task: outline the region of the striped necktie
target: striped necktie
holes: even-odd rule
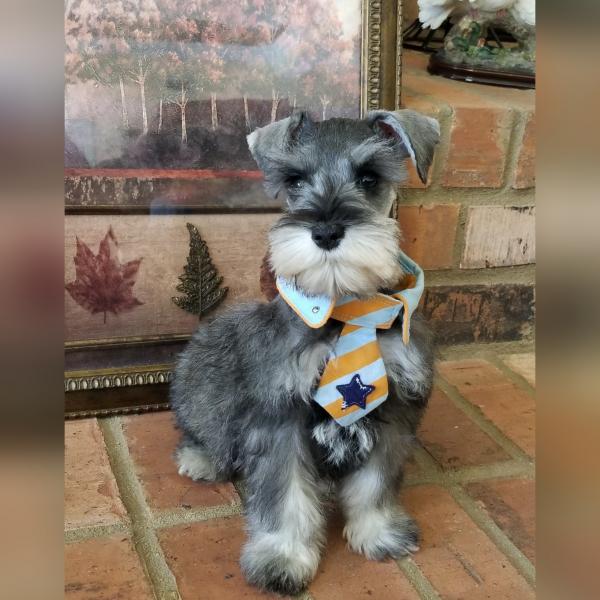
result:
[[[404,254],[400,252],[399,259],[404,275],[397,290],[388,295],[379,293],[368,299],[360,299],[348,295],[337,299],[324,296],[308,296],[288,281],[278,277],[276,284],[282,298],[304,321],[311,328],[321,327],[331,318],[345,323],[324,370],[314,398],[341,426],[350,425],[373,410],[388,398],[388,382],[385,367],[378,344],[376,330],[390,328],[402,312],[402,336],[404,344],[408,344],[410,333],[410,319],[419,302],[424,286],[424,276],[420,267]]]

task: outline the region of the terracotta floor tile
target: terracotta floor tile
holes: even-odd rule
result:
[[[502,448],[495,442],[470,419],[439,389],[435,387],[418,434],[419,439],[426,449],[444,469],[481,465],[502,461],[510,458]]]
[[[349,550],[342,535],[343,522],[340,516],[335,516],[329,529],[327,546],[315,579],[308,589],[315,600],[360,600],[364,599],[375,600],[415,600],[419,597],[396,563],[392,561],[381,562],[371,561]]]
[[[501,357],[504,363],[511,369],[526,379],[531,386],[535,388],[536,380],[536,358],[534,353],[520,353],[518,354],[512,354]]]
[[[65,598],[69,600],[153,600],[154,597],[141,565],[130,540],[124,536],[112,536],[114,537],[92,539],[66,545],[65,550]]]
[[[240,516],[223,519],[219,519],[166,529],[159,531],[159,538],[169,565],[176,578],[182,600],[225,600],[254,599],[264,600],[278,597],[263,593],[246,583],[239,566],[239,558],[245,535],[243,528],[243,520]]]
[[[484,360],[472,359],[468,360],[440,362],[437,369],[449,383],[455,386],[462,395],[473,404],[479,407],[485,416],[492,421],[515,443],[531,456],[535,455],[535,400],[532,395],[524,391],[507,378],[500,370]]]
[[[467,492],[478,501],[488,514],[518,548],[533,562],[535,561],[535,482],[531,480],[498,480],[473,483],[466,486]]]
[[[115,524],[124,518],[125,510],[119,496],[117,485],[111,470],[102,433],[95,418],[86,420],[66,421],[65,426],[65,468],[64,474],[65,496],[65,529],[71,529],[86,526]]]
[[[174,452],[179,439],[179,432],[175,429],[172,412],[160,412],[143,415],[130,416],[123,419],[124,429],[131,455],[135,463],[138,476],[146,492],[148,501],[153,509],[204,507],[238,503],[239,498],[232,483],[213,483],[195,482],[188,478],[179,475],[173,457]]]
[[[534,592],[507,559],[459,506],[454,501],[448,492],[436,486],[419,486],[406,489],[402,496],[404,504],[411,515],[416,518],[422,533],[421,550],[414,555],[414,560],[444,600],[510,600],[535,598]]]

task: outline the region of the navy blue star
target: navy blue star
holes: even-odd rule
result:
[[[366,397],[375,390],[375,386],[363,384],[359,374],[355,374],[352,378],[349,384],[339,385],[335,387],[343,395],[342,410],[354,405],[364,409],[366,408]]]

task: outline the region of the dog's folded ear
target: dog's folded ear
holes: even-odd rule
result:
[[[301,141],[314,130],[314,123],[308,113],[304,111],[300,111],[289,117],[257,129],[247,136],[247,142],[251,153],[261,170],[266,171],[274,162],[278,162],[282,154]]]
[[[440,138],[440,128],[437,120],[414,111],[405,109],[397,111],[388,111],[380,110],[368,112],[367,121],[372,128],[382,136],[396,140],[399,149],[406,158],[410,157],[416,168],[421,181],[425,183],[427,179],[427,174],[433,159],[434,149]]]

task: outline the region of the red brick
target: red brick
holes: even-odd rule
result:
[[[138,476],[145,490],[148,502],[152,508],[157,509],[201,507],[233,504],[239,501],[237,493],[231,483],[215,483],[195,482],[188,478],[178,474],[173,455],[180,436],[179,432],[175,429],[172,413],[168,412],[132,416],[123,419],[125,433]]]
[[[535,388],[536,377],[535,370],[536,366],[535,361],[536,358],[534,353],[519,353],[503,356],[502,358],[503,362],[511,369],[526,379],[531,386]]]
[[[420,526],[422,535],[421,550],[414,555],[413,559],[438,592],[441,597],[447,600],[480,600],[492,598],[496,600],[523,600],[536,597],[534,592],[507,559],[456,503],[448,492],[436,486],[419,486],[406,489],[403,495],[404,505]]]
[[[450,146],[444,170],[442,184],[447,187],[457,187],[474,188],[489,187],[496,188],[502,186],[506,157],[507,143],[510,131],[510,110],[498,108],[469,108],[456,106],[454,110],[453,124],[451,129]]]
[[[535,114],[531,113],[528,117],[518,158],[513,185],[516,189],[530,188],[535,186],[536,141],[535,136]]]
[[[116,482],[111,470],[102,433],[95,418],[85,420],[69,421],[65,422],[65,459],[64,474],[65,496],[65,529],[72,529],[85,526],[108,525],[121,521],[126,513],[120,498]]]
[[[510,458],[495,442],[472,421],[439,389],[435,388],[429,402],[429,405],[419,431],[419,438],[426,449],[444,469],[490,464]]]
[[[141,565],[130,540],[122,535],[113,537],[92,539],[70,544],[65,547],[65,597],[69,600],[102,600],[106,599],[153,600],[153,595]]]
[[[476,482],[466,486],[467,492],[476,499],[488,514],[518,548],[533,562],[535,561],[535,482],[531,480],[496,480],[498,481]]]
[[[243,528],[243,519],[239,517],[224,519],[217,519],[159,531],[159,538],[169,565],[176,579],[183,600],[193,600],[199,598],[206,600],[266,599],[274,596],[263,593],[246,583],[239,566],[239,558],[245,535]]]
[[[477,206],[468,209],[465,246],[461,262],[461,268],[477,268],[507,266],[535,263],[535,208],[531,206]]]
[[[535,402],[532,396],[517,386],[492,365],[485,361],[477,359],[443,362],[438,365],[439,371],[446,380],[457,388],[460,393],[469,401],[480,408],[481,412],[530,456],[535,455]]]
[[[426,287],[422,302],[422,311],[435,333],[438,343],[448,344],[503,341],[526,338],[531,332],[534,315],[534,289],[532,285],[513,284],[499,285],[476,285],[434,286]]]
[[[393,561],[381,562],[370,561],[348,549],[342,535],[343,523],[341,517],[335,516],[329,529],[327,546],[315,579],[309,588],[312,597],[316,600],[357,600],[361,599],[380,600],[388,599],[417,600],[419,597],[397,565]]]
[[[435,205],[407,206],[400,206],[398,210],[398,217],[403,236],[401,244],[403,250],[425,269],[442,269],[452,267],[459,211],[459,205],[451,204]]]

